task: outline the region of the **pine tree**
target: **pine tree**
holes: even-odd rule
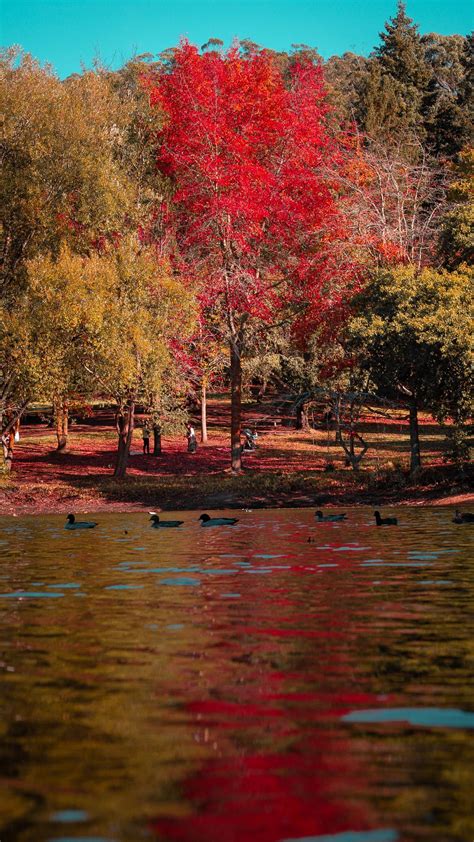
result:
[[[374,52],[372,59],[372,65],[365,94],[365,129],[368,133],[387,138],[391,134],[415,134],[422,140],[424,133],[422,110],[426,87],[430,79],[430,69],[426,62],[423,47],[417,26],[406,14],[404,2],[399,2],[396,16],[385,25],[385,30],[381,35],[381,43]]]
[[[433,154],[451,157],[457,154],[469,140],[469,136],[472,129],[472,88],[469,96],[468,39],[459,35],[445,36],[432,33],[422,37],[426,60],[431,70],[431,77],[424,100],[424,116],[427,146]]]

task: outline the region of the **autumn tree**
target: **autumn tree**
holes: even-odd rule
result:
[[[148,404],[151,396],[158,395],[166,378],[172,379],[174,366],[171,343],[175,336],[185,337],[191,330],[193,323],[193,306],[191,296],[173,275],[166,261],[158,260],[153,250],[141,248],[136,241],[123,241],[120,248],[109,255],[108,259],[113,265],[112,281],[107,290],[107,304],[101,329],[101,341],[93,346],[88,368],[99,389],[115,399],[118,446],[114,476],[120,479],[125,476],[133,433],[136,404],[141,400]]]
[[[253,51],[243,56],[236,47],[227,52],[209,51],[202,55],[192,46],[184,42],[175,51],[171,63],[150,80],[150,101],[167,114],[157,152],[158,170],[174,178],[173,204],[176,236],[180,258],[188,276],[203,280],[198,293],[203,309],[210,302],[220,310],[230,352],[231,404],[231,455],[233,471],[241,469],[240,439],[242,358],[245,353],[248,328],[253,319],[271,323],[277,313],[295,304],[302,306],[309,299],[316,301],[324,276],[324,252],[336,214],[330,190],[321,173],[321,165],[331,154],[325,127],[325,96],[320,70],[311,62],[293,63],[287,83],[269,55]]]
[[[4,468],[8,471],[12,469],[13,453],[13,432],[16,424],[34,395],[41,394],[46,387],[47,376],[43,360],[43,348],[35,329],[31,302],[26,294],[23,292],[17,296],[15,308],[0,299],[0,435]]]
[[[57,260],[65,243],[79,255],[87,257],[115,241],[134,225],[135,193],[128,175],[119,159],[124,121],[123,109],[105,77],[100,72],[88,72],[61,82],[48,67],[42,67],[33,59],[15,48],[2,53],[0,60],[0,99],[3,116],[0,155],[3,167],[0,200],[0,237],[1,241],[0,304],[7,312],[9,321],[26,319],[24,329],[36,330],[34,314],[27,306],[30,279],[28,268],[29,262],[41,257]],[[13,376],[10,365],[18,353],[31,358],[26,333],[23,346],[4,349],[3,357],[11,362],[0,369],[0,390],[8,399],[9,411],[3,415],[5,422],[24,405],[23,395],[33,395],[22,364]],[[65,419],[66,394],[58,389],[55,394],[58,415]],[[2,342],[19,342],[18,334],[4,330]],[[53,309],[48,316],[53,326],[57,314]],[[13,385],[20,383],[17,400],[14,396]],[[36,371],[35,359],[30,359],[30,372]]]
[[[435,259],[441,219],[447,208],[446,192],[447,182],[446,170],[428,155],[418,140],[394,142],[389,146],[381,142],[355,136],[347,149],[345,167],[339,169],[338,177],[344,189],[345,217],[351,228],[350,248],[354,257],[370,272],[374,267],[392,265],[402,262],[420,268],[431,263]]]
[[[29,319],[41,350],[44,379],[41,393],[36,392],[34,397],[49,401],[53,404],[59,453],[68,448],[68,400],[72,394],[76,399],[91,400],[98,383],[90,370],[90,362],[95,350],[104,341],[103,328],[115,277],[113,262],[107,257],[96,252],[88,256],[77,255],[67,244],[63,244],[56,258],[49,255],[38,256],[27,262],[28,284]]]
[[[58,254],[61,242],[70,241],[78,252],[86,253],[99,241],[121,231],[130,211],[131,188],[125,172],[120,166],[116,153],[120,132],[120,112],[107,81],[94,71],[62,82],[47,67],[43,68],[29,56],[11,49],[2,55],[0,63],[0,101],[3,114],[2,140],[0,149],[3,171],[1,194],[1,229],[2,269],[0,284],[4,295],[14,294],[25,281],[26,261],[42,253]]]

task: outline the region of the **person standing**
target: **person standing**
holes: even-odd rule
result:
[[[150,452],[150,429],[146,420],[143,425],[142,433],[143,443],[143,453],[149,456]]]
[[[189,453],[195,453],[197,449],[197,441],[195,431],[193,426],[189,422],[186,426],[186,436],[188,443],[187,449]]]

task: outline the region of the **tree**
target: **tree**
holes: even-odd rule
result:
[[[213,51],[200,55],[197,49],[184,42],[174,53],[172,63],[149,80],[151,104],[164,110],[167,118],[159,139],[158,170],[174,179],[173,209],[179,254],[188,277],[201,282],[198,293],[203,311],[210,302],[220,311],[230,352],[231,403],[231,461],[234,472],[241,469],[240,441],[242,357],[245,353],[247,328],[253,319],[269,323],[291,305],[303,306],[310,298],[315,302],[325,278],[324,249],[337,216],[331,192],[321,173],[321,165],[331,156],[330,143],[324,125],[326,109],[321,72],[311,61],[293,62],[287,83],[270,55],[254,51],[242,55],[236,47],[226,53]]]
[[[79,252],[85,254],[105,240],[112,238],[132,221],[133,192],[124,169],[120,166],[117,151],[120,146],[120,108],[105,78],[93,72],[62,82],[47,68],[43,68],[29,56],[12,49],[2,54],[0,61],[0,105],[4,116],[0,153],[3,169],[0,203],[2,270],[0,277],[0,288],[4,296],[14,296],[26,281],[26,261],[40,254],[58,255],[61,242],[68,241]]]
[[[442,419],[451,417],[458,426],[463,424],[472,410],[474,345],[472,335],[472,322],[474,314],[472,303],[473,277],[467,270],[455,272],[439,271],[428,268],[418,272],[414,266],[400,266],[393,269],[379,272],[355,303],[356,313],[349,326],[349,335],[354,352],[358,355],[360,367],[367,371],[383,396],[400,400],[409,407],[411,453],[410,468],[414,473],[421,464],[418,425],[418,409],[424,406]]]
[[[472,265],[474,258],[474,149],[468,148],[460,154],[453,172],[453,178],[449,190],[450,207],[442,220],[439,247],[441,256],[445,265],[450,268],[456,268],[464,263]]]
[[[36,257],[26,263],[28,282],[28,300],[30,308],[30,319],[41,349],[44,379],[41,397],[52,402],[54,410],[59,452],[66,450],[68,445],[68,404],[72,395],[77,399],[91,399],[97,382],[87,369],[93,348],[102,341],[103,326],[109,304],[109,289],[113,288],[115,276],[113,264],[110,259],[96,252],[86,257],[74,253],[68,245],[62,244],[57,258],[46,255]]]
[[[341,56],[332,56],[324,65],[325,78],[328,89],[329,99],[340,122],[347,125],[351,122],[359,122],[361,118],[361,97],[366,86],[371,63],[369,59],[347,51]]]
[[[371,136],[387,140],[403,134],[410,136],[414,134],[420,139],[424,137],[423,114],[423,103],[426,87],[431,75],[426,60],[417,25],[406,15],[405,4],[399,0],[395,17],[385,24],[385,31],[380,35],[382,43],[374,50],[364,98],[364,129]]]
[[[421,37],[421,41],[425,52],[425,58],[431,74],[424,97],[423,110],[427,145],[433,154],[451,157],[458,153],[469,140],[472,129],[472,107],[469,114],[469,104],[463,101],[463,92],[467,70],[465,63],[468,40],[460,35],[445,36],[432,33]]]
[[[121,479],[125,476],[134,426],[135,407],[139,399],[148,406],[152,397],[159,393],[167,379],[173,379],[174,367],[170,345],[175,336],[184,337],[192,325],[193,310],[190,296],[173,276],[167,263],[157,259],[153,251],[141,247],[135,238],[130,238],[105,253],[82,257],[63,247],[57,260],[50,257],[37,258],[29,264],[31,309],[34,313],[37,332],[42,338],[42,360],[48,375],[49,394],[67,394],[70,390],[83,395],[102,393],[116,401],[117,455],[114,476]]]
[[[140,399],[147,403],[159,393],[167,376],[172,380],[174,368],[170,344],[175,337],[184,337],[191,331],[193,322],[193,308],[191,296],[174,277],[166,261],[157,260],[153,250],[141,248],[134,240],[123,243],[109,258],[113,263],[114,276],[112,286],[107,289],[107,305],[102,326],[101,343],[92,348],[89,369],[99,387],[115,397],[117,403],[116,420],[118,447],[114,476],[119,479],[125,476],[134,426],[135,406]]]
[[[14,308],[0,300],[0,434],[4,468],[8,471],[12,469],[13,453],[13,433],[16,423],[20,418],[34,394],[40,393],[45,384],[45,369],[43,363],[43,348],[34,329],[31,303],[24,293],[16,299]]]
[[[440,221],[446,210],[446,171],[425,152],[419,141],[402,139],[399,144],[393,142],[391,146],[366,138],[364,143],[357,136],[353,145],[348,148],[345,167],[339,169],[339,176],[344,188],[345,216],[353,228],[349,244],[355,259],[371,270],[375,266],[393,265],[400,262],[411,263],[419,269],[433,261],[436,257]]]

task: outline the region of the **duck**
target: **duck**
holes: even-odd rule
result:
[[[395,517],[390,517],[382,518],[379,511],[375,511],[374,514],[377,526],[388,525],[398,525],[398,519]]]
[[[212,518],[207,514],[203,514],[198,518],[201,522],[201,526],[205,527],[218,526],[229,525],[233,525],[238,522],[238,518],[230,518],[222,517]]]
[[[94,528],[98,525],[96,522],[80,521],[75,521],[75,514],[68,514],[64,528],[68,530],[86,529],[90,529]]]
[[[150,518],[152,528],[174,528],[178,527],[184,523],[184,521],[180,520],[161,521],[158,515],[153,512]]]
[[[468,523],[474,522],[474,513],[463,513],[456,509],[454,519],[453,517],[452,522],[457,524]]]
[[[329,522],[339,522],[344,520],[348,516],[344,513],[340,514],[333,514],[325,515],[319,510],[314,513],[318,523]]]

